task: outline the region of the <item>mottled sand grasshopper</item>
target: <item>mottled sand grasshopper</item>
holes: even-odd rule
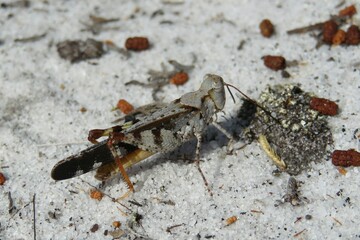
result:
[[[196,163],[201,174],[210,193],[211,193],[204,176],[199,166],[199,161],[200,147],[203,133],[208,124],[212,123],[228,137],[232,139],[230,134],[229,134],[217,124],[213,120],[216,114],[224,108],[225,102],[225,85],[232,86],[225,83],[221,77],[213,74],[206,74],[199,90],[187,93],[166,105],[161,106],[151,105],[146,106],[151,110],[139,115],[140,111],[136,112],[128,117],[123,125],[117,125],[108,129],[99,129],[91,130],[88,137],[89,141],[96,144],[79,153],[63,160],[56,164],[52,170],[51,175],[54,180],[61,180],[71,178],[85,173],[94,169],[98,169],[97,178],[102,180],[106,178],[107,173],[112,170],[117,166],[128,186],[130,191],[134,191],[134,188],[125,170],[128,167],[156,153],[172,151],[183,143],[194,137],[197,137],[196,156]],[[97,142],[97,139],[106,135],[109,138],[101,142]]]

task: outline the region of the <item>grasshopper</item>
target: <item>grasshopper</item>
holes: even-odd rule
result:
[[[173,150],[192,138],[196,137],[197,141],[196,150],[196,164],[208,190],[211,196],[211,191],[201,170],[199,164],[202,135],[206,127],[211,123],[227,136],[231,141],[233,137],[220,126],[213,121],[216,114],[224,108],[226,98],[225,95],[225,86],[233,86],[229,84],[226,84],[220,76],[212,74],[206,74],[200,87],[197,91],[187,93],[171,102],[142,115],[137,113],[131,114],[124,124],[111,127],[107,129],[95,129],[89,131],[88,140],[95,144],[75,155],[69,157],[57,163],[52,170],[51,175],[54,180],[61,180],[71,178],[85,173],[98,168],[97,178],[102,179],[107,178],[101,173],[113,170],[116,165],[131,192],[134,192],[134,187],[127,174],[125,169],[142,160],[156,153],[160,152],[165,153]],[[96,141],[100,138],[105,136],[109,138],[100,142]]]

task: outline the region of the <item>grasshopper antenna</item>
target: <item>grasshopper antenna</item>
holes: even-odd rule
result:
[[[229,87],[229,84],[226,83],[225,86],[226,84],[227,89],[229,92],[231,96],[234,103],[236,103],[235,99]],[[242,92],[241,94],[243,94],[245,96]]]
[[[235,102],[235,99],[229,87],[231,87],[235,89],[236,90],[247,99],[252,103],[254,104],[262,110],[277,122],[280,123],[280,121],[276,118],[267,110],[263,107],[256,101],[249,97],[244,93],[236,87],[233,85],[226,83],[225,84],[226,86],[234,102]]]

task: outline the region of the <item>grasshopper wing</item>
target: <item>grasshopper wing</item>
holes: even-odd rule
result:
[[[179,99],[172,102],[164,108],[157,111],[135,123],[131,126],[123,131],[124,135],[123,142],[137,146],[142,149],[153,153],[160,152],[167,152],[172,150],[179,146],[183,141],[178,135],[178,131],[187,124],[196,112],[192,107],[184,106],[180,103]]]
[[[55,180],[63,180],[75,177],[86,173],[93,170],[98,169],[102,172],[101,175],[110,175],[106,172],[113,170],[115,165],[114,158],[107,144],[108,140],[105,140],[84,150],[79,153],[64,159],[56,164],[53,168],[51,172],[51,177]],[[131,126],[134,122],[138,122],[145,117],[160,109],[166,105],[159,103],[149,104],[138,108],[124,118],[119,120],[125,120],[123,124],[128,124]],[[115,147],[121,157],[135,152],[139,148],[135,146],[124,142],[118,142]]]
[[[51,172],[51,177],[55,180],[63,180],[75,177],[83,174],[107,164],[113,162],[114,158],[110,150],[107,145],[107,140],[105,140],[88,148],[57,163],[53,168]],[[124,156],[138,149],[137,147],[126,143],[118,143],[116,147],[122,156]]]

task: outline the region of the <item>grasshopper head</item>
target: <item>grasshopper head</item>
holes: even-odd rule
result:
[[[225,96],[224,82],[223,80],[220,76],[212,74],[206,74],[202,83],[200,89],[204,91],[207,91],[210,97],[213,101],[215,105],[218,110],[222,110],[225,104],[226,97]]]

